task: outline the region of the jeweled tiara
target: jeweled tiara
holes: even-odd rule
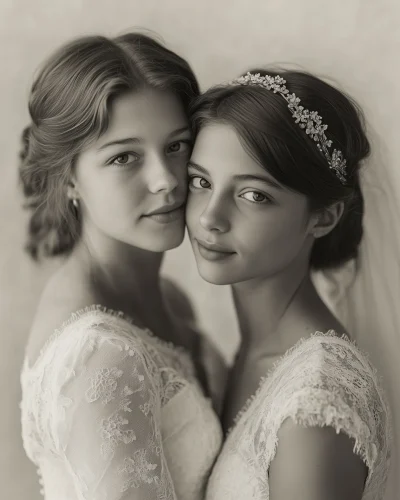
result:
[[[244,76],[242,76],[230,82],[231,85],[259,86],[280,94],[286,101],[296,123],[298,123],[300,128],[305,129],[306,134],[310,136],[317,144],[318,149],[324,154],[329,166],[342,183],[346,184],[346,161],[343,157],[343,153],[337,149],[333,149],[332,154],[330,151],[332,145],[332,141],[327,139],[325,132],[329,126],[323,124],[321,116],[315,111],[310,111],[300,105],[300,99],[294,93],[290,93],[286,86],[286,80],[279,76],[269,76],[271,75],[261,76],[259,73],[255,74],[249,72]]]

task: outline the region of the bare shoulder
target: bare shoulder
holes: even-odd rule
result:
[[[284,421],[278,433],[278,443],[277,452],[270,466],[269,473],[270,495],[271,500],[288,500],[294,498],[298,500],[340,500],[361,500],[367,475],[367,468],[360,457],[353,452],[355,441],[343,433],[337,433],[333,427],[306,427],[298,425],[290,418]]]
[[[40,297],[30,331],[26,352],[32,363],[38,356],[43,346],[49,337],[56,330],[62,326],[62,324],[70,318],[72,313],[91,305],[97,302],[91,290],[85,284],[79,283],[70,277],[60,268],[51,277],[47,283]]]

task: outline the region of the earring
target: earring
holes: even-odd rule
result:
[[[72,205],[72,212],[75,218],[78,219],[79,219],[79,201],[77,198],[73,198],[71,199]]]

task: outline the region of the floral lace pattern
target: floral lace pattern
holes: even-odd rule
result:
[[[222,438],[221,430],[216,416],[203,396],[194,375],[194,370],[189,357],[185,352],[161,341],[122,318],[96,308],[74,318],[73,322],[68,323],[47,343],[34,366],[29,367],[26,360],[21,376],[23,395],[21,406],[24,447],[28,456],[37,466],[39,471],[50,471],[54,459],[54,472],[43,474],[42,480],[47,500],[72,500],[71,488],[76,492],[76,499],[116,500],[122,498],[131,488],[142,499],[177,500],[181,498],[199,500]],[[187,454],[174,445],[173,437],[179,428],[189,432],[188,439],[199,453],[188,463]],[[191,396],[179,400],[185,405],[169,408],[170,421],[163,418],[163,409],[184,389]],[[170,471],[186,470],[186,477],[172,476]],[[168,436],[169,452],[164,449],[164,440]],[[64,470],[60,471],[60,463],[66,464]]]
[[[105,404],[109,403],[114,397],[114,393],[117,387],[117,381],[121,376],[123,372],[114,367],[110,369],[108,368],[101,368],[96,372],[94,377],[90,379],[91,387],[87,390],[86,394],[88,402],[93,402],[101,398],[102,403]]]
[[[127,473],[130,477],[123,485],[122,491],[125,491],[131,487],[138,488],[141,482],[149,484],[155,484],[159,483],[159,477],[153,473],[157,468],[157,464],[151,463],[147,460],[147,450],[143,449],[136,451],[133,456],[125,459],[123,465],[120,470],[120,473]]]
[[[122,428],[130,422],[119,413],[115,413],[108,418],[101,421],[101,434],[102,440],[101,449],[101,453],[104,458],[114,454],[119,442],[122,443],[128,444],[136,440],[136,435],[134,431],[129,429]]]
[[[295,423],[305,426],[329,426],[348,435],[355,440],[354,452],[360,456],[367,466],[368,471],[363,500],[382,500],[389,468],[391,424],[390,414],[377,373],[368,360],[346,336],[339,337],[332,331],[326,334],[318,333],[298,343],[279,360],[268,375],[261,382],[258,390],[238,415],[212,473],[206,496],[207,500],[246,498],[254,500],[267,500],[269,496],[268,469],[276,453],[278,445],[278,430],[286,418],[291,417]]]

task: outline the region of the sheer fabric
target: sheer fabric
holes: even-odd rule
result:
[[[206,495],[206,500],[231,500],[242,498],[249,500],[269,500],[268,470],[278,447],[278,431],[282,423],[289,417],[302,426],[330,426],[354,439],[354,452],[360,456],[368,468],[368,474],[363,500],[379,500],[383,498],[389,465],[391,432],[390,415],[377,373],[366,358],[346,336],[339,337],[332,331],[326,334],[318,333],[298,343],[281,358],[267,377],[261,381],[258,391],[248,402],[244,409],[239,413],[223,447],[212,473]]]
[[[21,375],[23,395],[21,403],[23,444],[28,456],[37,466],[46,500],[92,500],[153,499],[174,500],[196,500],[204,498],[206,482],[221,444],[222,434],[218,419],[197,381],[190,357],[186,351],[163,342],[146,331],[138,328],[121,315],[95,307],[77,314],[50,338],[32,367],[26,358]]]

